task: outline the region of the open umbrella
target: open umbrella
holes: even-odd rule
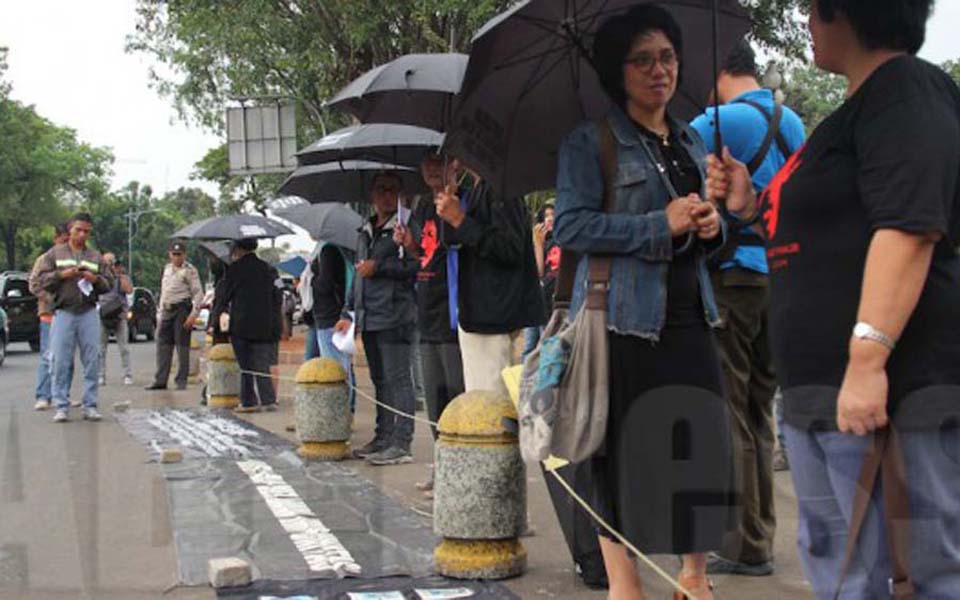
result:
[[[295,256],[287,260],[281,262],[277,264],[277,268],[291,275],[296,278],[300,277],[307,265],[307,261],[301,256]]]
[[[225,241],[212,241],[210,242],[203,242],[199,244],[199,247],[209,253],[213,257],[226,264],[231,263],[231,251],[230,244]]]
[[[402,56],[390,62],[372,69],[349,84],[328,102],[326,106],[348,111],[363,123],[394,123],[420,126],[435,130],[444,130],[450,116],[454,98],[460,89],[468,59],[467,55],[451,53],[447,54],[414,54]]]
[[[445,146],[508,197],[555,186],[558,148],[563,137],[583,120],[601,118],[609,110],[609,102],[588,56],[595,32],[605,20],[644,2],[637,0],[584,0],[577,2],[550,0],[526,0],[489,21],[474,37],[470,60]],[[752,26],[748,15],[736,0],[660,0],[656,3],[671,12],[681,26],[685,38],[681,85],[669,110],[678,118],[689,119],[701,112],[715,83],[714,60],[717,55],[725,56]]]
[[[277,216],[293,223],[307,230],[313,239],[333,244],[350,251],[357,251],[359,231],[364,221],[362,216],[345,205],[334,203],[325,204],[304,204],[282,209],[275,211]]]
[[[242,214],[213,217],[188,225],[170,236],[171,239],[226,240],[258,239],[279,237],[285,235],[291,235],[295,233],[281,223],[259,215],[246,215]]]
[[[390,164],[364,161],[339,161],[315,165],[300,166],[284,182],[278,191],[282,194],[297,196],[312,203],[342,202],[346,200],[354,202],[368,202],[374,177],[380,172],[390,172],[396,174],[402,181],[405,194],[423,193],[428,191],[418,170]]]
[[[414,126],[378,123],[346,127],[325,136],[297,153],[298,165],[311,165],[334,161],[353,160],[361,160],[386,163],[403,166],[418,167],[425,153],[438,150],[443,142],[444,135],[432,130]]]

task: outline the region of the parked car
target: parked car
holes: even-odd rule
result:
[[[9,331],[7,315],[5,311],[0,307],[0,366],[2,366],[5,359],[7,342],[9,337]]]
[[[134,342],[140,334],[145,335],[148,341],[154,340],[157,324],[157,305],[153,293],[146,288],[136,287],[128,297],[130,308],[128,314],[128,333],[130,342]]]
[[[40,351],[40,324],[37,312],[37,298],[30,292],[27,273],[15,271],[0,272],[0,307],[6,311],[8,330],[7,343],[18,342],[28,342],[32,351]]]

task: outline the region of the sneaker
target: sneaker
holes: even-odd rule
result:
[[[70,402],[70,406],[74,408],[78,408],[82,406],[82,401],[80,400],[71,400]]]
[[[250,413],[258,413],[262,410],[259,405],[249,406],[244,406],[240,405],[233,409],[235,413],[239,413],[243,414]]]
[[[415,485],[416,489],[424,493],[425,496],[429,494],[432,496],[432,492],[434,489],[434,471],[435,470],[431,469],[429,477],[426,481],[416,483]]]
[[[123,385],[126,386],[130,386],[134,384],[133,378],[129,376],[125,376],[123,380]]]
[[[99,421],[103,418],[96,407],[85,407],[83,410],[83,419],[89,421]]]
[[[276,412],[278,409],[278,403],[274,402],[273,403],[267,404],[262,406],[263,410],[267,412]]]
[[[104,376],[102,376],[98,378],[98,385],[102,387],[106,385],[106,380]]]
[[[718,575],[723,574],[759,577],[772,575],[775,569],[772,561],[768,561],[755,564],[744,563],[728,560],[716,554],[712,554],[708,557],[706,572],[710,574]]]
[[[69,415],[67,409],[57,409],[55,413],[53,418],[53,422],[60,423],[69,421]]]
[[[395,446],[391,446],[381,451],[370,455],[366,459],[369,464],[376,466],[388,466],[412,463],[413,458],[408,450]]]
[[[374,438],[373,440],[362,447],[353,450],[352,453],[353,457],[359,459],[364,459],[371,455],[372,455],[386,449],[387,445],[384,441]]]
[[[773,462],[773,470],[777,472],[788,471],[790,470],[789,460],[785,451],[783,448],[778,448],[774,451]]]
[[[35,404],[34,409],[37,411],[44,411],[49,409],[53,406],[50,400],[42,399],[38,399]]]
[[[151,391],[166,390],[167,386],[162,384],[156,383],[154,383],[144,388],[147,391]]]

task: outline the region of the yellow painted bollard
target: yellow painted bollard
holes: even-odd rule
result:
[[[521,574],[526,568],[526,552],[519,540],[526,526],[526,477],[515,427],[505,427],[504,419],[517,419],[516,409],[508,398],[494,392],[472,391],[461,395],[448,405],[439,421],[439,438],[436,446],[434,504],[434,532],[443,539],[434,554],[437,571],[444,576],[462,579],[501,579]]]
[[[315,358],[301,365],[297,373],[294,405],[296,428],[301,444],[296,453],[304,459],[326,461],[337,461],[346,458],[351,431],[352,417],[349,404],[349,390],[346,373],[338,361],[330,358]]]
[[[231,344],[220,344],[212,347],[207,358],[207,378],[208,408],[234,408],[239,405],[240,383],[240,370]]]

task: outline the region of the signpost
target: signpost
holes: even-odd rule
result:
[[[295,104],[289,100],[263,100],[256,104],[249,104],[245,101],[241,101],[241,105],[228,108],[226,114],[230,174],[236,176],[245,176],[292,172],[296,167],[295,153],[297,149]]]

